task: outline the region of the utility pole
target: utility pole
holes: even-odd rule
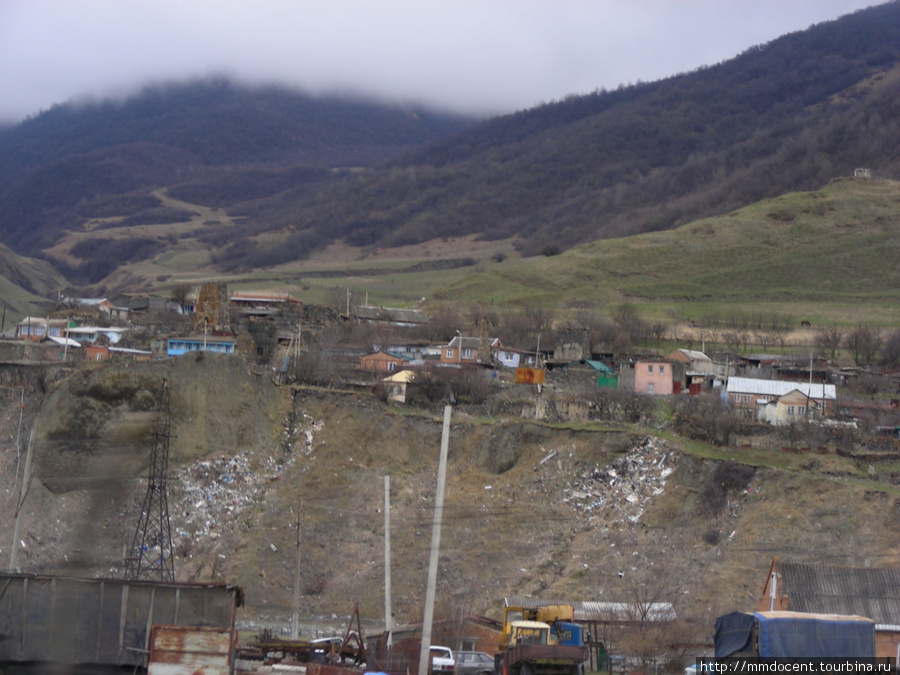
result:
[[[444,409],[443,427],[437,481],[437,488],[435,502],[434,520],[430,553],[428,580],[426,590],[425,612],[423,623],[418,675],[429,675],[430,647],[434,609],[436,581],[439,553],[444,495],[446,479],[446,468],[448,452],[451,410],[451,406],[447,405]]]
[[[292,639],[297,640],[299,636],[299,616],[300,594],[301,570],[301,518],[302,500],[298,505],[298,510],[296,528],[296,562],[293,595],[294,604],[293,608],[292,627]]]
[[[393,627],[391,597],[391,561],[390,538],[390,476],[384,475],[384,528],[385,534],[384,555],[385,577],[384,581],[385,593],[385,633],[387,637],[387,647],[392,646],[392,633]]]
[[[14,573],[17,569],[17,554],[19,546],[19,536],[21,516],[21,512],[24,506],[26,498],[30,488],[32,475],[32,467],[33,445],[34,430],[32,429],[30,436],[23,475],[23,481],[19,498],[17,500],[15,512],[15,520],[12,547],[10,558],[9,571]]]

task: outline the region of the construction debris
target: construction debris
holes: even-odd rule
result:
[[[638,522],[650,500],[663,493],[667,479],[674,470],[674,454],[666,449],[664,441],[654,437],[648,437],[638,446],[611,466],[594,468],[578,477],[567,490],[563,502],[569,504],[577,511],[586,515],[589,520],[599,517],[604,519],[622,518],[634,523]]]

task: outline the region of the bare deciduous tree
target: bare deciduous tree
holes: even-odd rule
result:
[[[881,345],[880,337],[877,330],[867,325],[859,324],[856,328],[847,335],[845,339],[845,346],[858,365],[866,365],[874,362]]]
[[[696,396],[683,397],[677,404],[675,418],[676,425],[680,432],[691,437],[706,440],[717,444],[728,445],[743,423],[743,418],[740,412],[728,406],[717,394],[711,392]]]
[[[643,666],[660,665],[682,658],[680,653],[685,642],[682,636],[689,630],[688,622],[679,620],[675,611],[676,603],[680,601],[683,590],[682,577],[666,566],[652,563],[642,556],[638,556],[630,566],[619,573],[619,588],[614,589],[616,601],[609,604],[604,621],[607,625],[614,627],[613,645],[616,652],[639,660]]]
[[[834,361],[839,350],[843,342],[843,334],[839,327],[833,326],[828,326],[818,330],[814,339],[814,345],[817,350],[826,355],[830,361]]]
[[[900,365],[900,330],[896,330],[887,337],[882,352],[882,360],[889,365]]]

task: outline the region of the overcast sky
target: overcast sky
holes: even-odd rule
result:
[[[0,0],[0,121],[16,121],[67,100],[127,95],[146,83],[224,74],[248,83],[282,83],[314,93],[352,93],[476,114],[506,113],[567,96],[640,80],[649,81],[731,58],[746,48],[880,2],[865,0]]]

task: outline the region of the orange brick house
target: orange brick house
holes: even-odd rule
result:
[[[411,358],[388,352],[377,351],[373,353],[364,355],[360,357],[359,369],[363,370],[379,372],[393,372],[410,361]]]

